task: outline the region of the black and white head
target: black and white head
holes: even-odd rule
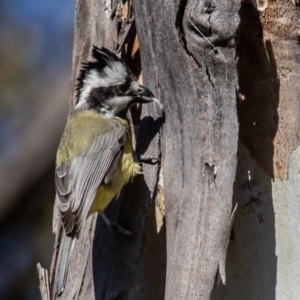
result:
[[[93,46],[92,53],[92,57],[96,60],[92,62],[84,63],[78,79],[77,90],[77,101],[75,106],[75,110],[94,109],[100,113],[101,113],[113,116],[124,116],[131,105],[137,103],[147,103],[156,100],[153,94],[145,87],[139,84],[134,76],[127,66],[113,53],[107,49]]]

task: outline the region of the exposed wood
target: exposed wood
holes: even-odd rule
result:
[[[240,1],[224,1],[220,2],[202,1],[172,1],[164,2],[135,0],[133,4],[140,41],[144,81],[152,89],[156,89],[156,94],[162,101],[165,107],[166,119],[163,134],[164,189],[166,202],[167,254],[167,278],[165,299],[209,299],[214,283],[214,279],[219,269],[225,283],[225,260],[231,225],[232,199],[232,189],[235,176],[238,129],[236,107],[237,71],[235,48],[235,40],[239,23],[238,11],[240,7]]]
[[[233,227],[232,240],[228,249],[227,268],[227,285],[215,287],[212,299],[217,300],[262,299],[286,300],[299,298],[300,290],[298,282],[300,241],[299,236],[299,179],[300,143],[299,132],[300,116],[299,87],[300,71],[300,1],[278,0],[280,1],[268,1],[268,7],[262,12],[257,11],[249,2],[244,2],[240,11],[240,23],[238,47],[239,64],[238,62],[239,78],[238,112],[240,127],[240,140],[238,152],[238,163],[234,194],[234,198],[239,204]]]
[[[239,93],[238,106],[240,126],[240,138],[248,148],[251,155],[265,171],[268,175],[282,179],[287,170],[290,153],[300,144],[299,131],[299,107],[298,97],[300,92],[299,82],[299,42],[297,38],[300,34],[300,13],[292,1],[270,2],[268,8],[262,14],[255,10],[250,3],[245,3],[241,11],[240,37],[238,51],[239,59]]]

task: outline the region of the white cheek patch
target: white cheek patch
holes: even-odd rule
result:
[[[119,113],[127,108],[131,100],[131,97],[120,97],[116,96],[112,98],[111,98],[106,102],[105,109],[108,112],[112,115],[116,116],[120,114]]]

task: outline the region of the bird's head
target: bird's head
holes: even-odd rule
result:
[[[106,48],[100,48],[93,46],[92,56],[96,61],[84,63],[80,72],[80,75],[78,79],[75,110],[90,109],[94,109],[101,113],[113,116],[121,116],[125,115],[128,109],[132,104],[139,103],[148,103],[156,100],[153,94],[145,87],[139,84],[129,68],[124,64],[120,58]]]

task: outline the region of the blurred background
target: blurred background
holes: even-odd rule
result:
[[[53,248],[54,238],[52,231],[52,212],[55,192],[54,183],[54,164],[56,150],[67,118],[68,106],[69,81],[71,70],[74,14],[74,0],[0,0],[0,7],[0,299],[41,299],[36,264],[41,261],[42,266],[49,268]]]

